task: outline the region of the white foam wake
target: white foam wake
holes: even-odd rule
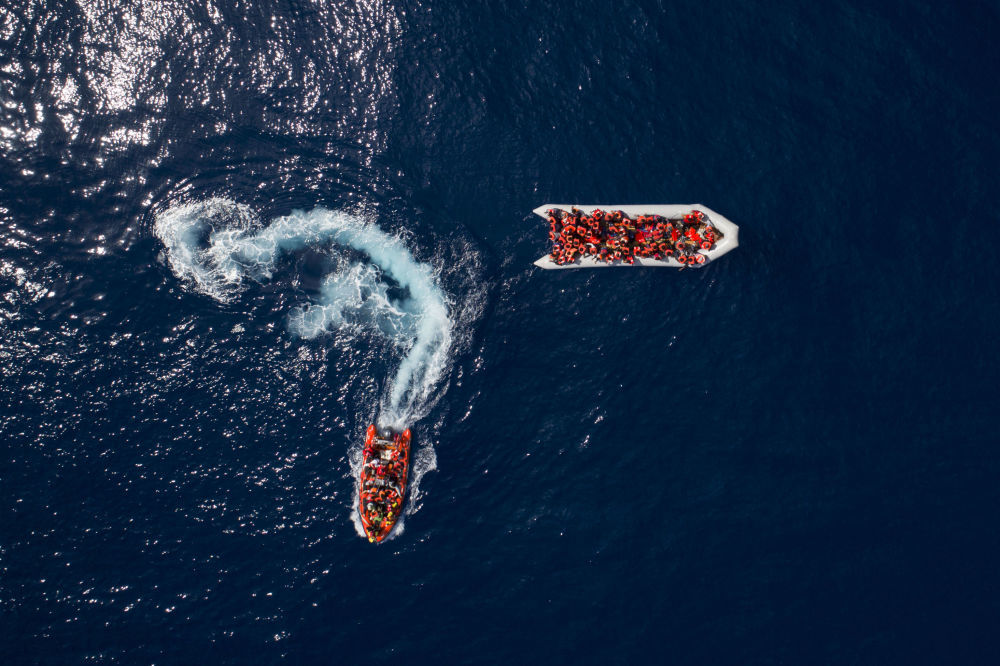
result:
[[[349,247],[362,254],[367,260],[340,260],[324,279],[318,301],[297,307],[288,316],[289,331],[304,338],[313,338],[329,330],[356,327],[365,328],[387,338],[403,355],[383,400],[379,424],[401,429],[423,416],[432,403],[435,388],[447,365],[454,330],[444,294],[436,282],[434,267],[416,261],[401,238],[388,234],[359,216],[320,208],[309,211],[295,211],[261,226],[247,207],[219,198],[174,207],[157,216],[153,230],[166,247],[169,264],[177,277],[189,281],[200,291],[220,301],[227,301],[241,289],[244,278],[269,279],[281,254],[303,248]]]

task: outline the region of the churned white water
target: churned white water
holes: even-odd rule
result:
[[[403,428],[423,416],[432,404],[435,388],[446,369],[454,331],[445,295],[437,282],[434,266],[416,261],[401,238],[390,234],[357,215],[320,208],[309,211],[295,211],[262,225],[249,208],[220,197],[169,208],[155,219],[154,232],[163,243],[171,270],[198,290],[224,303],[239,293],[246,277],[268,280],[282,254],[309,247],[326,249],[335,254],[337,245],[357,251],[364,259],[336,261],[332,272],[324,277],[317,301],[297,305],[287,316],[290,333],[309,340],[334,329],[363,328],[384,337],[401,353],[395,375],[386,384],[378,425]]]

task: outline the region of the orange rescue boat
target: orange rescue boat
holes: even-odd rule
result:
[[[401,433],[384,432],[380,437],[375,425],[370,425],[367,431],[360,476],[359,513],[366,534],[370,542],[381,542],[392,530],[402,511],[409,469],[409,463],[411,432],[408,428]]]

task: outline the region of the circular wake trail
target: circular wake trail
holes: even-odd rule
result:
[[[228,301],[241,289],[244,278],[268,279],[282,254],[305,248],[327,247],[332,244],[354,249],[370,261],[339,261],[335,270],[324,278],[318,301],[295,308],[288,317],[289,331],[303,338],[313,338],[329,330],[358,327],[373,331],[389,340],[404,354],[384,398],[378,424],[399,429],[422,417],[430,407],[436,385],[446,368],[454,330],[444,294],[437,283],[433,266],[416,261],[401,239],[387,233],[356,215],[319,208],[309,211],[294,211],[261,227],[248,208],[225,199],[212,199],[171,208],[155,218],[154,231],[166,248],[168,261],[175,274],[219,301]]]

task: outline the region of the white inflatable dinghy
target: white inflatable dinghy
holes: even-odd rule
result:
[[[544,219],[548,219],[550,210],[557,209],[570,212],[575,208],[590,217],[596,209],[608,213],[619,211],[634,220],[640,216],[659,216],[673,222],[681,222],[686,215],[701,213],[703,221],[716,228],[722,234],[706,249],[700,246],[690,258],[698,261],[678,261],[677,254],[659,259],[648,257],[635,256],[632,264],[625,261],[605,261],[590,255],[578,257],[573,261],[559,264],[546,254],[533,263],[543,269],[595,268],[616,266],[637,267],[665,267],[680,268],[688,266],[701,267],[717,259],[738,246],[738,226],[723,216],[701,204],[629,205],[545,204],[532,211]],[[705,256],[703,261],[698,255]]]

